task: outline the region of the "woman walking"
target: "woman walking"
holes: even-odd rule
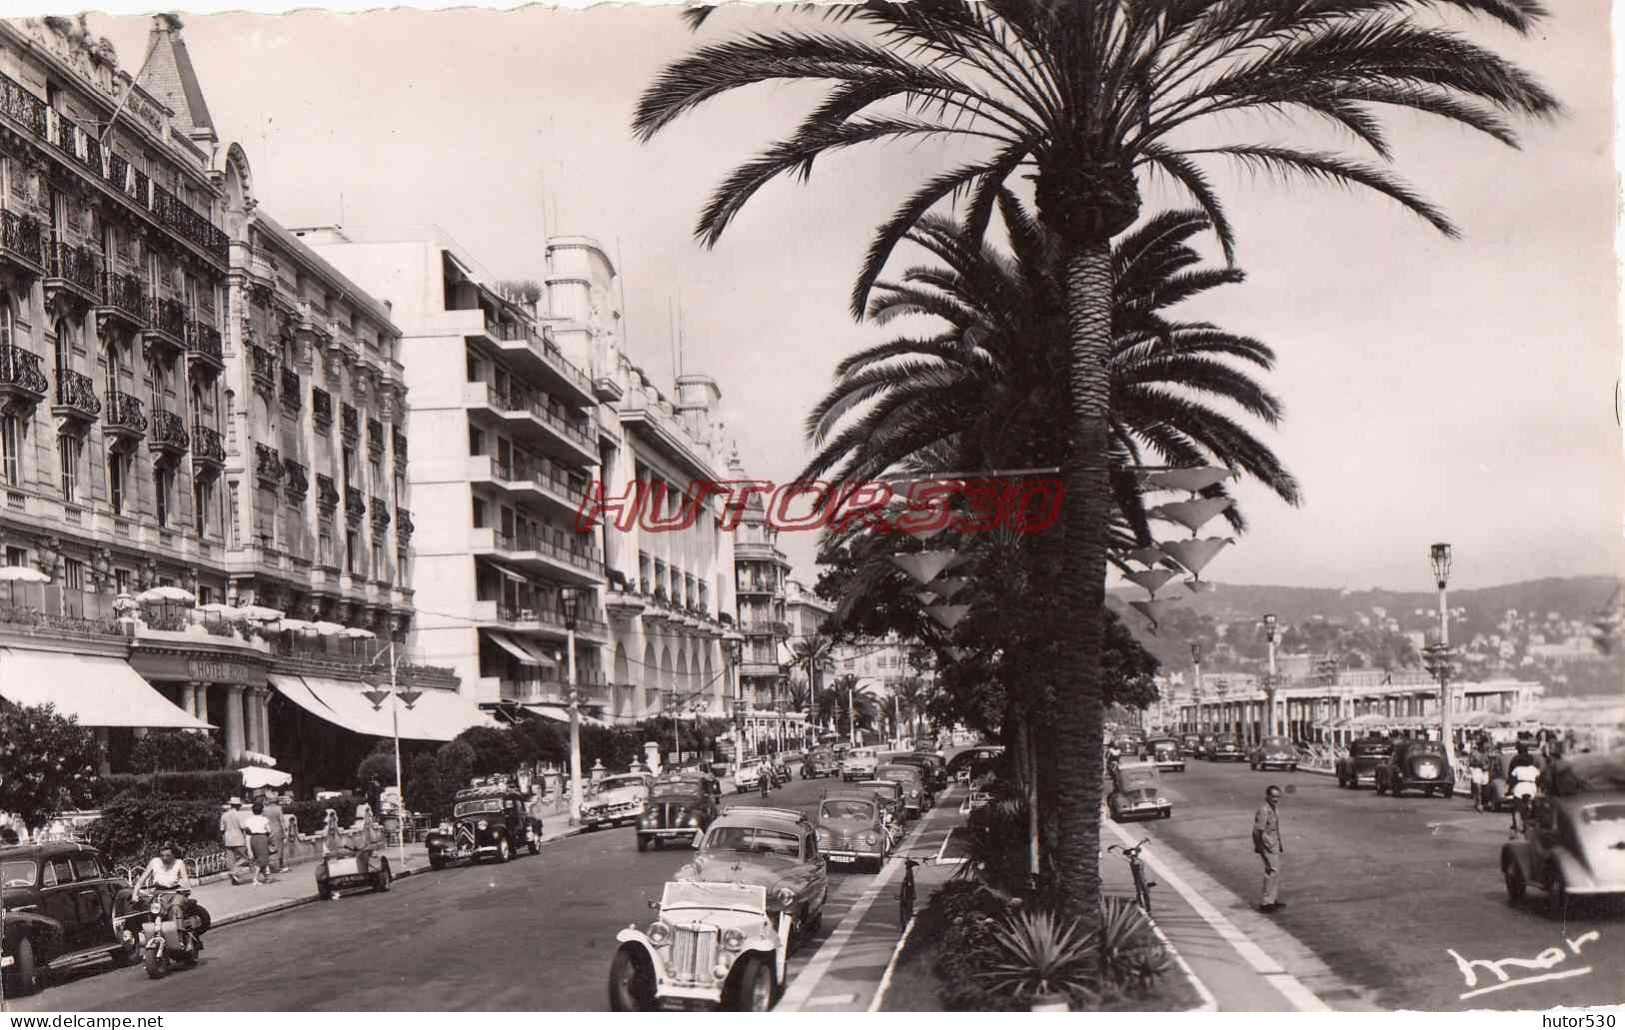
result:
[[[243,830],[248,839],[251,860],[254,871],[255,886],[273,882],[271,872],[270,823],[264,812],[264,799],[257,799],[253,802],[251,814],[243,820]]]

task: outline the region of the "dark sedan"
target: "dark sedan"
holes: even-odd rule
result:
[[[1393,742],[1380,738],[1367,738],[1355,741],[1349,746],[1348,753],[1338,758],[1336,764],[1336,773],[1339,786],[1348,789],[1356,789],[1365,784],[1376,785],[1377,768],[1387,762],[1393,751]]]
[[[1216,736],[1211,745],[1211,749],[1206,756],[1208,760],[1213,762],[1224,761],[1245,762],[1248,757],[1243,745],[1238,737],[1230,736]]]
[[[1454,777],[1452,768],[1441,744],[1433,741],[1407,740],[1396,745],[1387,763],[1378,766],[1376,770],[1376,790],[1378,794],[1390,793],[1397,797],[1407,790],[1415,790],[1425,794],[1437,794],[1448,799],[1454,795]]]

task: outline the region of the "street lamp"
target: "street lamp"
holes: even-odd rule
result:
[[[1268,677],[1266,683],[1266,691],[1268,710],[1264,724],[1265,736],[1275,735],[1275,710],[1277,689],[1276,648],[1278,621],[1277,615],[1267,613],[1264,618],[1268,645]]]
[[[381,675],[374,673],[367,678],[373,685],[373,689],[363,692],[363,696],[371,703],[375,711],[381,710],[384,702],[393,698],[397,704],[392,706],[392,719],[396,781],[400,807],[398,839],[400,867],[404,870],[406,866],[404,847],[406,805],[404,797],[399,727],[399,709],[402,704],[410,711],[422,695],[422,691],[398,687],[397,676],[399,659],[396,655],[394,642],[392,641],[368,662],[369,667],[376,665],[380,658],[387,656],[389,660],[389,690],[382,689]]]
[[[733,709],[735,720],[735,738],[734,743],[735,773],[744,756],[744,724],[746,708],[739,676],[739,667],[743,652],[743,638],[741,634],[732,631],[725,636],[729,664],[734,683],[734,694]]]
[[[1190,647],[1194,670],[1194,693],[1197,725],[1191,728],[1198,732],[1203,730],[1202,714],[1204,709],[1203,698],[1204,693],[1203,689],[1201,668],[1202,660],[1202,644],[1198,641],[1192,641]]]
[[[563,608],[563,614],[567,636],[567,678],[566,687],[570,718],[571,772],[570,822],[579,825],[580,817],[582,772],[581,767],[579,707],[581,696],[576,684],[576,659],[575,636],[579,612],[579,594],[575,588],[565,587],[559,591]]]
[[[1451,544],[1440,542],[1432,545],[1429,552],[1431,565],[1438,589],[1439,607],[1439,642],[1435,648],[1430,648],[1434,658],[1433,669],[1439,677],[1440,696],[1441,741],[1448,759],[1453,763],[1454,759],[1451,734],[1450,701],[1448,681],[1450,671],[1447,593],[1447,584],[1452,562]]]

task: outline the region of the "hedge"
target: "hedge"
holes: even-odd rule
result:
[[[166,772],[143,774],[112,774],[100,777],[96,786],[96,802],[104,805],[118,795],[128,792],[139,796],[162,795],[175,799],[207,801],[219,806],[234,796],[242,796],[244,792],[241,773],[235,770],[212,770],[214,771]]]
[[[189,855],[203,845],[219,845],[221,808],[216,802],[129,791],[119,795],[102,805],[101,816],[87,830],[89,841],[118,863],[142,867],[164,844],[173,844]]]

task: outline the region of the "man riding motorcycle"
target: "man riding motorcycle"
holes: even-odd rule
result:
[[[155,896],[162,903],[164,919],[172,918],[177,900],[181,902],[180,918],[201,917],[193,933],[200,938],[209,927],[211,920],[206,910],[194,901],[178,893],[181,888],[194,888],[196,884],[188,874],[184,862],[173,845],[165,845],[149,863],[133,886],[134,899],[149,900]]]

